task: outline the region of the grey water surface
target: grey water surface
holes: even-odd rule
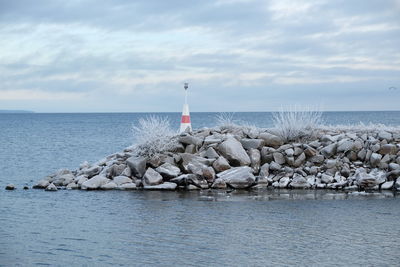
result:
[[[70,191],[47,192],[40,190],[22,190],[23,184],[31,185],[42,177],[61,168],[75,169],[84,159],[93,162],[132,144],[133,140],[131,129],[133,123],[150,114],[140,113],[75,114],[47,114],[28,113],[24,114],[0,114],[0,266],[139,266],[143,265],[174,266],[259,266],[286,265],[309,266],[398,266],[400,243],[400,201],[398,196],[390,192],[379,194],[349,194],[324,191],[273,191],[269,190],[259,191],[231,192],[220,191],[184,192],[100,191],[96,192]],[[381,123],[396,126],[400,125],[400,112],[329,112],[322,115],[330,124]],[[271,113],[235,113],[235,119],[262,127],[272,127]],[[192,125],[197,128],[214,126],[216,113],[192,113]],[[179,128],[180,113],[165,113],[173,123],[173,127]],[[10,182],[18,186],[16,191],[5,191],[4,186]]]

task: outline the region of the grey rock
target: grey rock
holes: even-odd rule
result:
[[[86,175],[82,175],[80,176],[79,176],[76,178],[77,182],[78,185],[80,186],[89,179],[88,178]]]
[[[312,157],[311,156],[310,161],[317,164],[321,164],[324,160],[324,156],[322,155],[317,155]]]
[[[187,136],[180,136],[179,138],[179,142],[186,145],[191,145],[191,144],[195,146],[201,146],[203,142],[203,140],[202,138],[189,135],[185,135]]]
[[[328,158],[332,156],[336,153],[337,147],[337,143],[332,143],[334,144],[331,144],[325,147],[321,150],[321,154],[325,156],[327,158]]]
[[[125,183],[121,185],[120,185],[115,189],[124,190],[133,190],[137,189],[137,187],[136,183],[132,183],[134,182],[130,183]]]
[[[151,186],[161,184],[163,180],[163,177],[156,171],[153,168],[149,167],[146,171],[144,175],[142,180],[144,186]]]
[[[337,152],[346,152],[352,149],[353,147],[354,142],[348,139],[342,139],[342,140],[338,142]]]
[[[286,155],[287,156],[292,157],[290,156],[294,156],[294,150],[292,148],[288,148],[290,149],[287,149],[284,151]]]
[[[104,190],[111,190],[117,188],[118,186],[115,182],[111,181],[109,182],[108,183],[101,186],[100,188]]]
[[[219,157],[218,153],[213,149],[215,148],[209,147],[206,151],[205,157],[211,159],[215,159]]]
[[[225,181],[224,180],[224,179],[219,178],[215,180],[211,187],[211,188],[216,189],[226,189],[227,187],[227,185]]]
[[[321,146],[321,143],[317,140],[310,142],[308,145],[313,148],[315,149]]]
[[[182,166],[186,172],[198,173],[201,174],[201,170],[206,167],[210,165],[213,161],[212,159],[207,159],[199,156],[186,153],[182,153],[184,154],[180,154],[182,159]]]
[[[218,147],[218,149],[221,153],[229,162],[232,166],[246,166],[251,164],[250,158],[249,157],[240,142],[235,139],[236,138],[229,137],[228,139],[221,143]]]
[[[307,157],[312,157],[316,155],[317,154],[317,150],[310,146],[306,145],[305,144],[305,148],[304,152]]]
[[[52,183],[50,184],[46,187],[45,191],[57,191],[58,190],[56,186]]]
[[[215,161],[214,160],[213,167],[217,173],[220,172],[230,169],[231,167],[226,159],[222,156],[221,156],[216,160]]]
[[[248,150],[251,149],[257,149],[261,148],[264,144],[264,140],[262,139],[251,139],[243,138],[245,139],[241,139],[241,141],[240,141],[244,149]]]
[[[286,188],[290,182],[290,178],[288,177],[284,177],[280,179],[279,182],[278,187],[281,188]]]
[[[275,162],[281,165],[285,163],[286,162],[285,158],[283,154],[279,152],[275,152],[274,154],[273,152],[273,157]]]
[[[129,177],[123,176],[117,176],[113,178],[113,182],[117,185],[115,186],[119,186],[126,183],[132,183],[133,181]]]
[[[144,188],[146,190],[175,190],[177,186],[177,184],[172,182],[164,182],[164,183],[157,185],[145,185]]]
[[[393,144],[385,144],[380,147],[379,153],[383,155],[389,154],[391,155],[395,155],[398,151],[397,146]]]
[[[177,167],[169,163],[164,163],[164,164],[156,168],[156,171],[162,175],[163,177],[170,178],[177,177],[181,172],[181,170]]]
[[[127,166],[121,174],[121,176],[131,177],[132,175],[131,169],[128,167]]]
[[[393,185],[394,185],[394,181],[390,181],[386,182],[381,185],[381,189],[384,190],[388,190],[392,189]]]
[[[392,134],[388,132],[384,131],[380,131],[378,135],[378,137],[381,141],[382,140],[384,139],[388,141],[392,140]]]
[[[372,167],[377,167],[381,161],[382,157],[382,155],[376,153],[372,153],[370,159],[371,168]]]
[[[252,149],[249,149],[248,154],[250,158],[251,162],[251,168],[252,168],[254,173],[258,173],[259,169],[260,169],[261,155],[259,150],[254,148],[250,148]]]
[[[300,146],[300,144],[297,144],[294,148],[294,154],[292,155],[297,156],[298,156],[302,154],[304,151]]]
[[[222,141],[222,137],[215,136],[213,135],[209,135],[211,136],[207,136],[204,140],[204,145],[214,144],[221,143]]]
[[[360,150],[357,154],[358,159],[362,160],[363,161],[365,160],[367,152],[367,150],[363,148],[363,149]]]
[[[363,147],[363,143],[360,141],[358,140],[354,142],[353,145],[352,150],[356,152],[360,151]]]
[[[377,144],[373,144],[370,148],[373,153],[378,152],[379,151],[381,146],[379,145],[381,144],[375,143]]]
[[[35,189],[44,189],[51,183],[48,180],[44,179],[41,180],[36,184],[32,187]]]
[[[302,176],[298,174],[295,174],[290,184],[290,187],[295,188],[310,188],[311,186],[306,179]]]
[[[279,137],[275,135],[268,133],[264,132],[266,133],[261,133],[259,136],[259,138],[264,140],[266,146],[269,146],[277,148],[283,144],[283,140]]]
[[[129,157],[126,162],[129,167],[131,170],[132,175],[139,178],[142,178],[146,171],[146,164],[147,160],[145,158],[141,157]]]
[[[195,145],[191,144],[189,145],[187,145],[185,149],[185,153],[194,154],[197,152],[197,147]]]
[[[389,166],[389,170],[396,170],[400,169],[400,165],[396,163],[390,163]]]
[[[334,180],[335,179],[331,176],[326,174],[322,174],[321,177],[321,182],[325,183],[326,184],[332,183]]]
[[[214,169],[211,167],[205,167],[207,168],[203,168],[202,172],[202,176],[209,182],[213,182],[215,179],[216,174],[215,173]]]
[[[82,171],[84,172],[81,172],[89,178],[93,177],[93,176],[97,175],[101,172],[102,168],[103,167],[98,166],[94,166],[88,169]]]
[[[7,190],[15,190],[15,188],[14,184],[7,184],[5,188]]]
[[[218,174],[217,173],[217,177],[223,180],[229,185],[234,188],[247,188],[254,185],[255,183],[255,178],[250,167],[244,166],[246,167],[235,167],[225,171]]]
[[[270,164],[266,163],[262,165],[260,169],[259,175],[262,177],[268,177],[269,175],[269,165]]]
[[[336,167],[337,163],[337,160],[329,159],[331,160],[327,160],[325,164],[325,167],[328,169]]]
[[[296,159],[294,162],[293,166],[295,167],[299,167],[305,162],[306,158],[305,153],[301,153]]]
[[[73,182],[69,183],[66,187],[66,189],[73,190],[74,189],[78,189],[79,188],[79,184],[78,186],[75,182]]]
[[[273,163],[272,161],[269,165],[269,170],[274,171],[280,171],[282,167],[281,165],[273,161]]]
[[[261,164],[269,163],[273,161],[273,153],[275,150],[271,148],[267,147],[263,147],[261,150]]]
[[[109,182],[110,180],[103,176],[99,175],[98,175],[89,179],[81,184],[81,189],[86,190],[93,190],[98,189],[103,185]]]

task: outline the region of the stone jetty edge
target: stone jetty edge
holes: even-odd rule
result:
[[[216,128],[198,130],[191,133],[185,133],[175,137],[174,145],[170,149],[150,158],[136,155],[135,147],[129,147],[118,153],[113,154],[93,164],[85,162],[76,170],[62,169],[40,180],[33,188],[54,191],[61,189],[101,190],[185,190],[274,188],[350,190],[400,190],[400,180],[396,179],[400,176],[400,130],[374,130],[367,131],[359,130],[318,130],[314,136],[300,142],[286,142],[271,130],[256,130],[248,128],[224,130]]]

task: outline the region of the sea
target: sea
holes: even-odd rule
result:
[[[22,190],[23,185],[31,187],[35,182],[61,168],[75,169],[84,161],[94,162],[133,144],[134,140],[132,128],[140,119],[153,115],[170,118],[172,128],[179,129],[180,113],[2,113],[0,117],[0,266],[289,266],[400,266],[400,198],[392,192],[372,194],[350,194],[339,192],[304,190],[273,190],[234,192],[218,191],[172,192],[60,190],[56,192],[30,189]],[[323,112],[324,123],[331,125],[375,124],[379,125],[400,126],[400,111],[372,112]],[[272,113],[264,112],[231,113],[235,121],[265,128],[273,126]],[[191,113],[193,129],[216,126],[218,113]],[[13,191],[5,191],[5,186],[11,182],[18,188]]]

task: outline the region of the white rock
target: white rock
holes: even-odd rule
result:
[[[97,175],[82,183],[81,185],[81,189],[86,190],[91,190],[98,189],[103,185],[109,182],[110,180],[103,176]]]
[[[113,182],[117,185],[115,186],[120,186],[120,185],[128,183],[132,183],[133,181],[129,177],[123,176],[117,176],[113,178]]]
[[[52,183],[50,184],[46,187],[45,191],[57,191],[58,190],[56,186]]]
[[[71,189],[69,190],[73,189],[77,189],[80,187],[74,182],[69,183],[66,187],[66,189]]]
[[[100,188],[104,190],[111,190],[117,188],[117,184],[115,182],[111,181],[109,182],[108,183],[101,186]]]
[[[143,184],[146,186],[151,186],[161,184],[163,180],[163,178],[160,174],[150,167],[146,170],[146,171],[143,177]]]
[[[389,181],[387,182],[386,182],[381,185],[381,189],[384,190],[388,190],[392,188],[394,183],[394,181]]]
[[[51,183],[48,180],[44,179],[41,180],[36,184],[32,187],[35,189],[44,189]]]
[[[376,153],[372,153],[370,159],[371,168],[372,167],[377,167],[381,161],[382,157],[382,155]]]
[[[170,178],[177,177],[181,172],[181,170],[177,167],[169,163],[164,163],[164,164],[156,168],[156,171],[162,175],[163,177]]]
[[[218,149],[223,156],[228,160],[231,165],[236,166],[246,166],[251,164],[251,160],[250,159],[243,147],[241,143],[234,138],[233,137],[229,137],[229,138],[220,144],[219,143]]]
[[[283,154],[279,152],[275,152],[274,154],[273,152],[273,157],[275,162],[281,165],[285,163],[286,162],[285,158]]]
[[[286,188],[290,182],[290,178],[288,177],[284,177],[279,180],[279,184],[278,187],[281,188]]]
[[[332,183],[334,179],[332,176],[326,174],[322,174],[321,177],[321,181],[326,184]]]
[[[235,167],[225,171],[218,174],[217,175],[218,178],[222,179],[229,185],[235,188],[247,188],[255,184],[255,178],[250,167],[244,166],[246,167]]]

